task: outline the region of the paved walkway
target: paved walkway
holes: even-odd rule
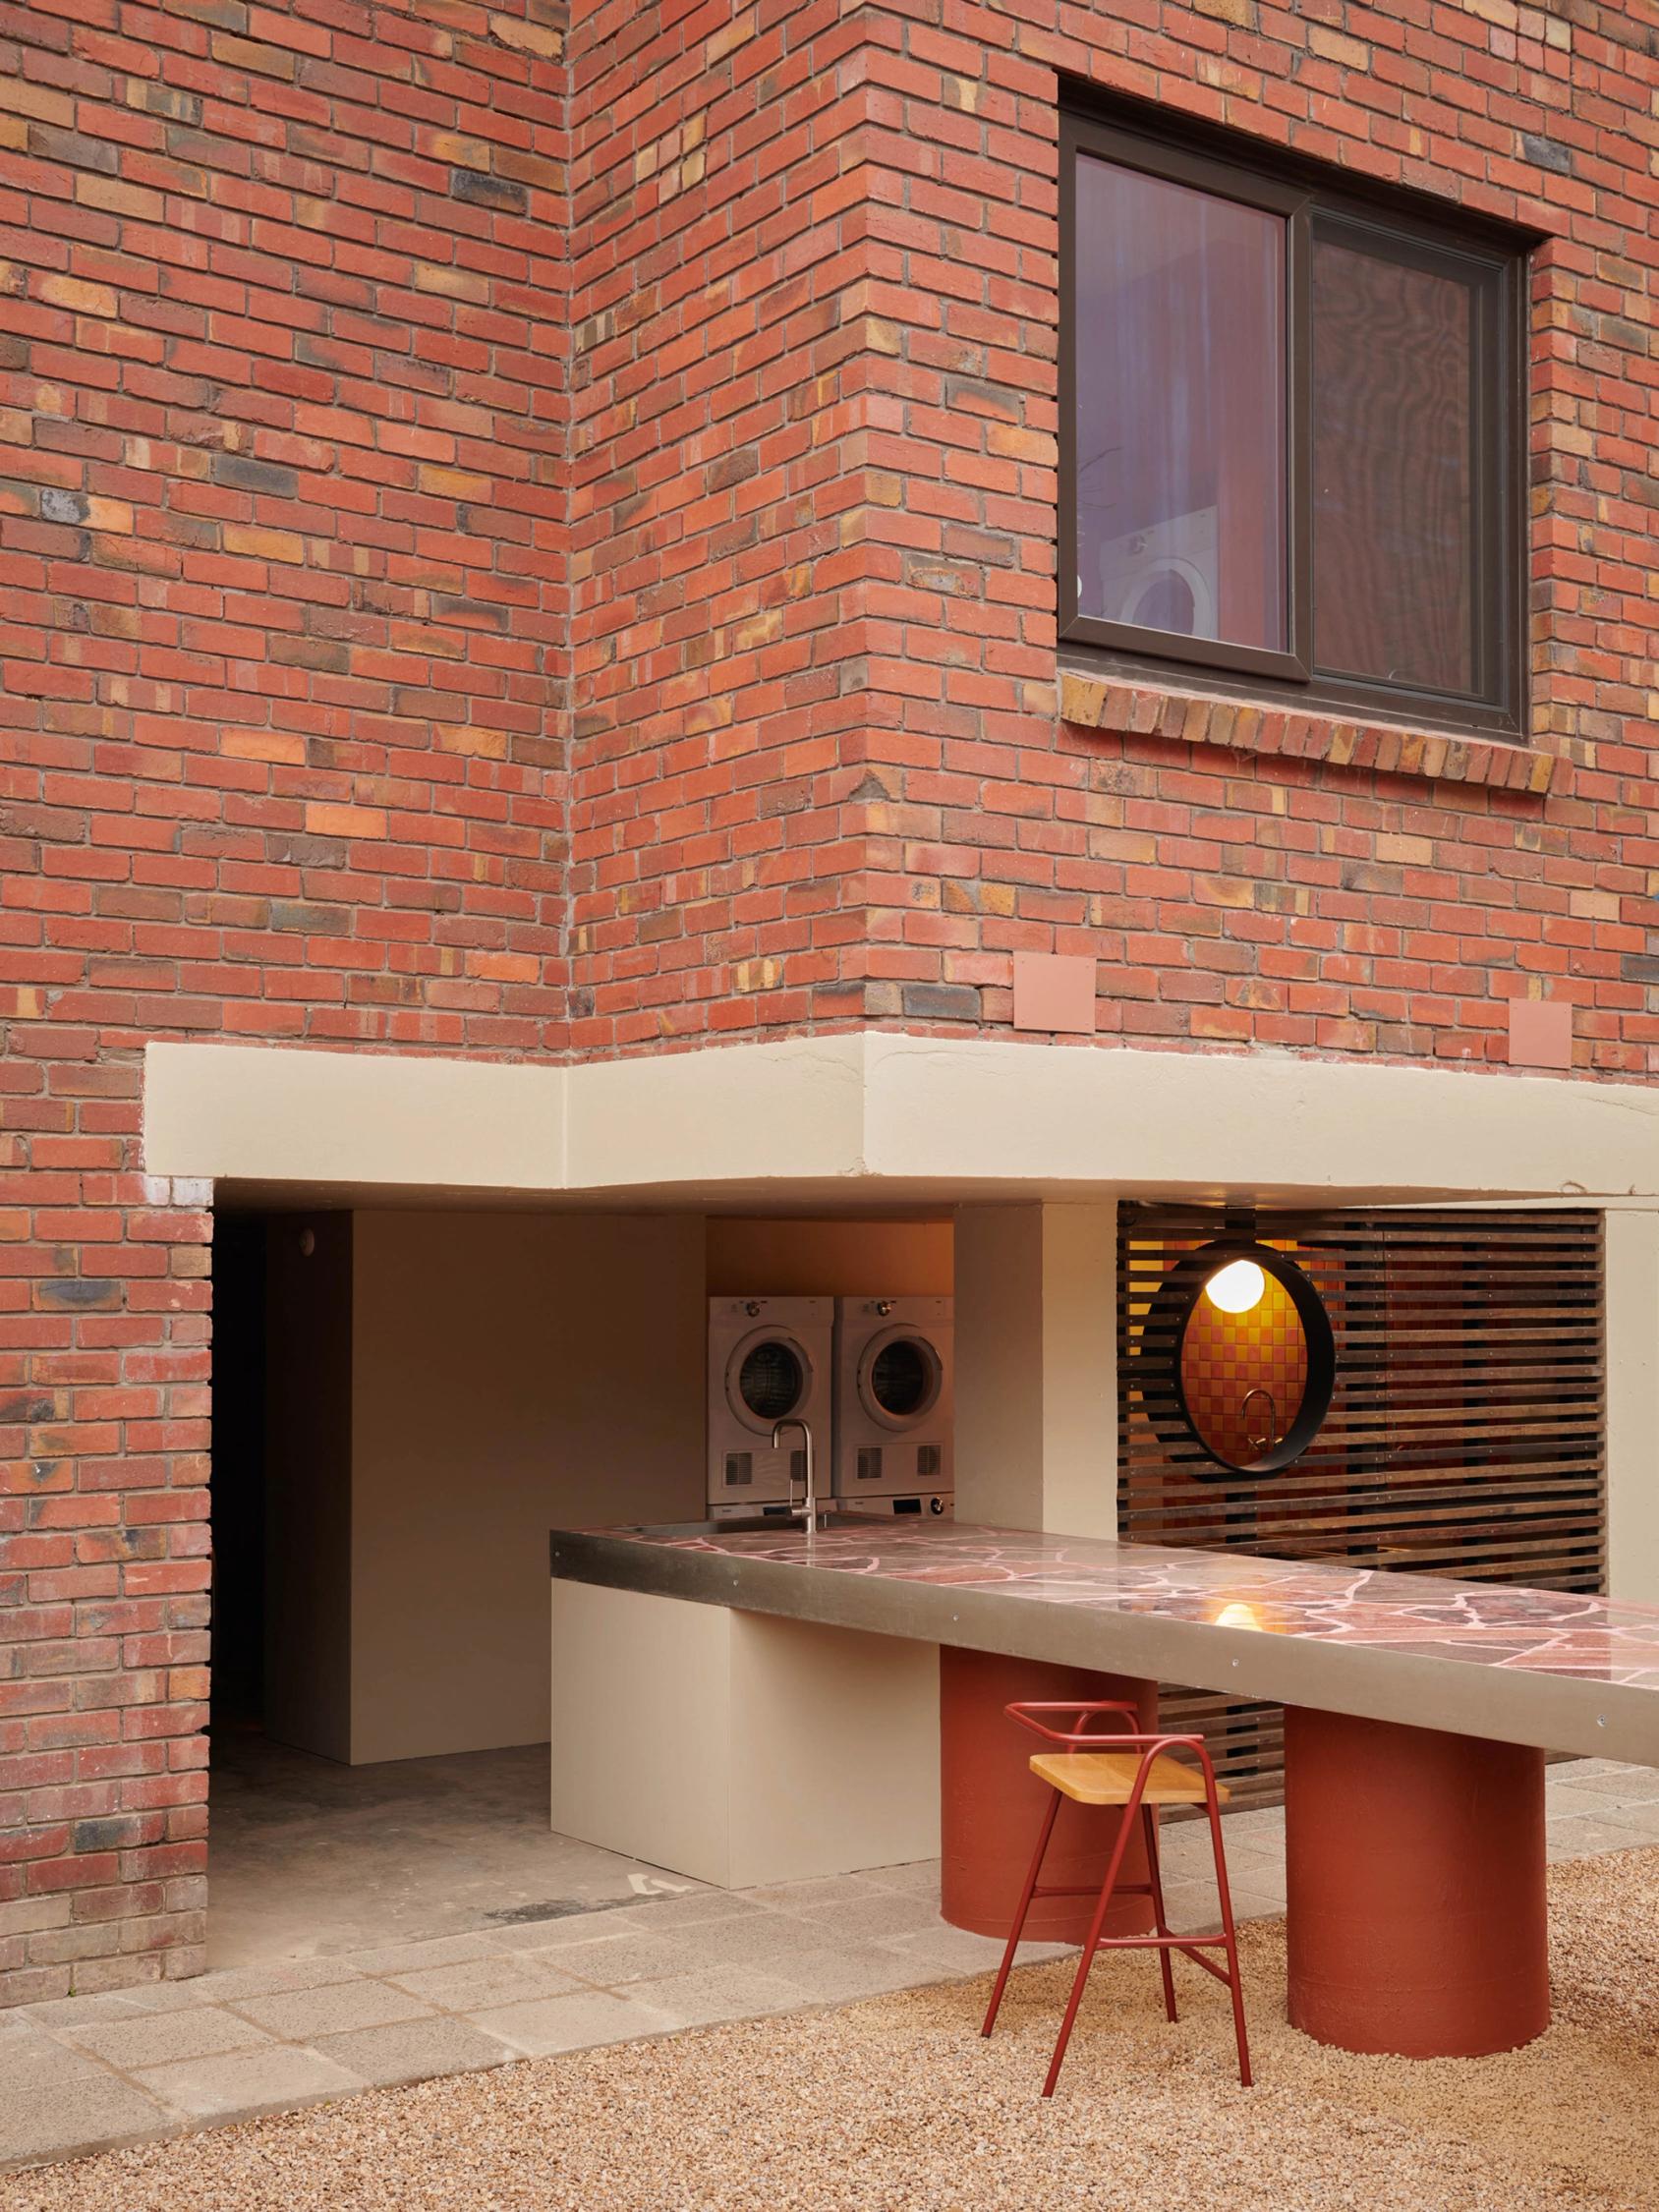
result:
[[[189,1981],[62,2000],[0,2013],[0,2165],[27,2164],[201,2127],[382,2085],[771,2013],[787,2012],[972,1974],[995,1961],[999,1946],[946,1926],[937,1913],[938,1865],[928,1863],[741,1894],[702,1889],[559,1917],[342,1955],[212,1972]],[[1585,1761],[1551,1770],[1550,1853],[1559,1859],[1659,1843],[1659,1772]],[[1283,1910],[1283,1813],[1273,1810],[1228,1815],[1225,1831],[1236,1905],[1243,1917]],[[1177,1926],[1214,1920],[1206,1837],[1197,1823],[1166,1830],[1168,1906]],[[1051,1956],[1055,1947],[1030,1947],[1021,1957]]]
[[[216,1726],[212,1739],[210,1966],[215,1969],[327,1957],[475,1931],[495,1921],[532,1920],[626,1901],[657,1886],[643,1863],[548,1831],[550,1750],[546,1744],[350,1767],[274,1742],[259,1730]]]

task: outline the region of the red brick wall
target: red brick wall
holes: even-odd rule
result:
[[[1504,1062],[1508,998],[1555,994],[1573,1003],[1578,1071],[1640,1076],[1654,1053],[1659,952],[1648,945],[1652,752],[1637,660],[1650,634],[1649,343],[1655,242],[1642,136],[1656,69],[1649,35],[1617,6],[1547,11],[1488,0],[1419,10],[1350,1],[1292,12],[1248,0],[1026,5],[936,0],[837,11],[784,0],[771,7],[582,9],[574,31],[573,1045],[585,1053],[847,1020],[1006,1033],[1012,952],[1055,949],[1099,958],[1103,1042]],[[1056,671],[1057,108],[1061,78],[1137,97],[1541,231],[1532,307],[1532,753],[1120,689],[1089,706],[1105,727],[1062,720]]]
[[[1295,10],[1251,0],[961,3],[864,12],[873,212],[867,303],[882,334],[868,458],[897,488],[869,510],[871,768],[888,796],[872,806],[866,1007],[887,1021],[947,1005],[965,1028],[1008,1021],[1010,953],[1049,949],[1099,957],[1103,1042],[1271,1047],[1404,1058],[1503,1060],[1508,997],[1553,993],[1573,1002],[1578,1070],[1641,1076],[1656,1060],[1652,727],[1641,656],[1651,652],[1654,204],[1643,142],[1657,74],[1652,31],[1621,6],[1525,7],[1499,0],[1421,8],[1348,0]],[[1109,702],[1105,730],[1061,723],[1055,684],[1056,100],[1059,72],[1541,230],[1531,313],[1533,743],[1561,760],[1548,797],[1484,783],[1386,772],[1375,764],[1408,757],[1387,738],[1149,698]],[[1466,775],[1466,751],[1416,748]],[[1200,729],[1220,744],[1131,733]]]
[[[749,1034],[860,1014],[856,945],[866,921],[857,887],[860,764],[869,701],[861,632],[868,352],[857,303],[872,212],[858,147],[864,26],[831,0],[681,8],[609,0],[577,9],[571,32],[575,323],[572,350],[572,1046],[584,1053]]]
[[[34,0],[0,15],[0,2001],[45,1996],[200,1963],[205,1786],[208,1192],[143,1182],[138,1149],[143,1042],[165,1034],[527,1054],[561,1049],[566,644],[563,451],[567,277],[561,9],[539,0],[365,6],[354,0],[168,0],[157,11],[105,0]]]
[[[1172,0],[576,2],[566,47],[553,0],[0,0],[0,1998],[49,1994],[200,1957],[208,1193],[143,1184],[138,1148],[142,1045],[167,1034],[502,1055],[613,1052],[860,1022],[1006,1036],[1016,947],[1098,958],[1102,1042],[1501,1059],[1507,997],[1545,991],[1574,1001],[1579,1073],[1650,1072],[1653,768],[1641,660],[1651,635],[1652,36],[1621,6]],[[1092,701],[1104,728],[1060,720],[1055,646],[1056,120],[1061,72],[1539,227],[1532,356],[1534,743],[1560,766],[1543,796],[1443,748],[1144,695]]]

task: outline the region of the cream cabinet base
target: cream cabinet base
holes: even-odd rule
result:
[[[710,1884],[740,1888],[930,1858],[939,1852],[939,1672],[937,1646],[556,1579],[552,1589],[551,1822],[553,1830]]]

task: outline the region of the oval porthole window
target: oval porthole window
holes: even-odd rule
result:
[[[1314,1441],[1329,1411],[1335,1381],[1335,1341],[1328,1313],[1314,1281],[1288,1255],[1247,1239],[1222,1239],[1185,1256],[1165,1279],[1154,1299],[1143,1337],[1141,1394],[1166,1441],[1195,1443],[1204,1456],[1188,1469],[1198,1480],[1219,1480],[1230,1475],[1266,1476],[1290,1465]]]

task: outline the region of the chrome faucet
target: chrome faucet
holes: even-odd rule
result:
[[[1246,1440],[1253,1449],[1263,1452],[1272,1448],[1280,1442],[1277,1404],[1272,1392],[1264,1387],[1257,1386],[1245,1393],[1239,1408],[1240,1419],[1245,1425]],[[1264,1433],[1257,1435],[1256,1430],[1261,1422],[1251,1422],[1250,1409],[1252,1402],[1258,1399],[1265,1401],[1267,1416]]]
[[[801,1508],[796,1507],[793,1487],[792,1458],[788,1477],[790,1513],[801,1510],[805,1528],[809,1532],[826,1525],[828,1516],[820,1514],[815,1484],[814,1441],[806,1421],[793,1417],[787,1417],[774,1422],[772,1433],[772,1446],[778,1449],[782,1433],[788,1429],[798,1429],[803,1439],[805,1470],[805,1497]]]

